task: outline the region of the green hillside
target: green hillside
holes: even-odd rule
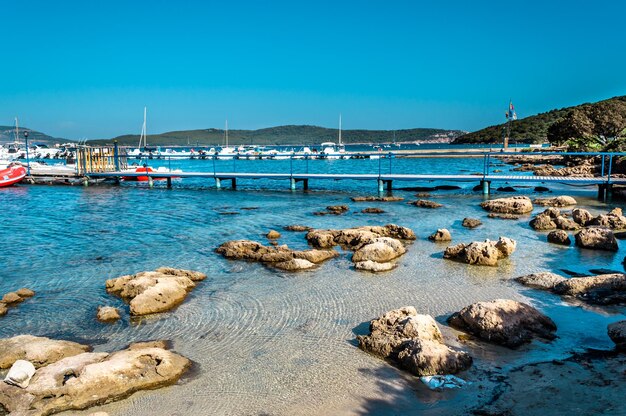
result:
[[[44,143],[48,144],[59,143],[65,142],[66,140],[62,138],[55,138],[38,131],[32,130],[26,127],[20,127],[19,132],[19,141],[24,143],[24,131],[29,131],[29,143]],[[0,143],[6,143],[15,141],[15,126],[0,126]]]
[[[557,109],[513,121],[511,125],[511,142],[536,143],[542,143],[547,142],[547,132],[550,125],[562,119],[569,113],[574,110],[596,105],[617,100],[626,102],[626,96],[616,97],[596,103],[587,103],[576,106]],[[506,127],[506,123],[487,127],[483,129],[460,136],[454,140],[454,144],[487,143],[502,143]]]
[[[256,145],[318,145],[323,142],[328,141],[337,142],[339,130],[315,126],[301,125],[289,125],[253,130],[228,130],[229,145],[249,144]],[[148,135],[148,146],[183,146],[190,145],[215,146],[224,144],[224,129],[211,129],[176,131],[152,135]],[[454,130],[415,128],[417,129],[395,130],[395,138],[396,142],[437,141],[452,140],[465,132]],[[341,140],[345,143],[373,143],[392,142],[394,138],[394,131],[382,130],[343,130]],[[124,135],[112,139],[88,141],[93,144],[109,144],[116,139],[120,145],[137,146],[139,139],[139,135]]]

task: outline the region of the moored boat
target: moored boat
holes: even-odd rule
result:
[[[10,165],[6,169],[0,170],[0,187],[5,187],[13,185],[23,180],[26,175],[27,171],[23,166],[19,165]]]

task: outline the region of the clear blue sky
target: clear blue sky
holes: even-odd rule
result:
[[[509,98],[513,99],[518,115],[522,117],[555,108],[626,94],[626,33],[622,22],[626,12],[626,3],[619,1],[456,1],[436,2],[416,1],[287,1],[59,1],[2,1],[0,92],[0,124],[12,124],[15,114],[28,127],[66,138],[104,138],[141,131],[143,105],[148,107],[148,132],[223,126],[226,117],[231,128],[255,128],[286,124],[311,124],[335,127],[341,111],[345,128],[396,129],[416,127],[434,127],[474,130],[503,121]]]

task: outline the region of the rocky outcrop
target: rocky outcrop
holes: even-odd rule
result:
[[[402,240],[416,240],[415,234],[411,229],[393,224],[389,224],[384,226],[369,226],[354,228],[334,230],[330,229],[326,230],[318,229],[310,231],[306,236],[307,241],[314,247],[322,249],[334,247],[338,245],[347,249],[355,250],[366,244],[373,242],[373,240],[379,237],[389,237]]]
[[[306,231],[307,232],[313,229],[312,227],[301,225],[296,225],[289,225],[282,228],[287,231],[302,232]]]
[[[436,242],[447,242],[452,240],[451,234],[450,234],[449,230],[445,229],[438,229],[438,230],[427,238],[430,240]]]
[[[9,292],[4,295],[0,301],[0,316],[5,316],[8,312],[8,307],[15,307],[26,299],[31,297],[35,295],[35,292],[27,288],[21,288],[14,292]]]
[[[462,222],[462,226],[468,228],[475,228],[483,224],[482,223],[480,220],[472,218],[464,218]]]
[[[281,236],[281,235],[278,231],[274,230],[270,230],[266,235],[266,239],[267,238],[271,240],[279,239]]]
[[[105,281],[107,292],[117,295],[129,303],[131,315],[144,315],[168,311],[184,301],[188,293],[195,288],[196,283],[206,278],[205,274],[194,271],[164,267],[152,271],[146,271],[131,275],[127,275]]]
[[[565,296],[572,296],[590,303],[603,305],[619,303],[626,301],[626,275],[619,273],[610,274],[582,277],[576,277],[564,280],[554,286],[553,291],[554,293]]]
[[[576,234],[575,238],[576,246],[583,248],[589,249],[611,251],[618,251],[618,246],[617,241],[612,231],[605,228],[592,227],[583,229],[578,233]]]
[[[482,202],[480,206],[487,211],[504,214],[517,214],[517,215],[529,213],[533,210],[533,205],[529,197],[521,196],[513,196],[515,197],[500,198]]]
[[[176,383],[190,365],[190,360],[163,348],[146,347],[144,348],[128,349],[112,353],[82,353],[63,358],[37,370],[29,385],[24,389],[4,383],[0,383],[0,404],[12,414],[32,416],[46,415],[64,411],[84,409],[95,405],[122,399],[139,390],[154,389]]]
[[[478,302],[468,306],[455,313],[448,319],[448,323],[455,328],[472,334],[483,340],[511,348],[515,348],[537,337],[547,340],[555,339],[556,326],[552,320],[531,306],[517,301],[505,299],[498,299],[490,302]]]
[[[25,360],[31,362],[36,368],[48,365],[58,361],[64,358],[84,353],[90,350],[90,347],[69,341],[55,340],[43,337],[38,337],[30,335],[20,335],[10,338],[0,339],[0,369],[10,368],[13,363],[18,360]]]
[[[114,322],[120,319],[121,317],[118,309],[113,307],[107,306],[98,307],[97,314],[97,319],[102,322]]]
[[[249,240],[232,240],[222,244],[215,251],[228,259],[237,260],[244,260],[261,262],[276,268],[287,271],[296,271],[309,269],[322,262],[339,255],[335,250],[327,249],[291,250],[286,245],[275,247],[269,247],[257,242]]]
[[[539,289],[548,290],[553,290],[556,285],[568,279],[560,275],[554,273],[548,272],[538,272],[540,273],[535,273],[518,277],[514,280],[526,286]]]
[[[553,230],[557,228],[556,224],[553,220],[553,218],[548,215],[540,214],[534,218],[530,221],[529,225],[535,230],[540,231],[544,231]]]
[[[626,349],[626,320],[622,320],[608,325],[607,331],[608,335],[612,341],[616,344],[616,348],[623,350]]]
[[[315,212],[312,214],[320,216],[327,215],[341,215],[349,211],[349,207],[346,205],[337,205],[333,206],[328,206],[326,207],[326,211],[321,211]]]
[[[360,196],[358,197],[351,197],[352,201],[357,202],[395,202],[402,201],[405,199],[401,197],[387,196],[382,197],[368,196]]]
[[[576,222],[569,218],[567,218],[563,216],[558,216],[554,221],[558,229],[562,230],[571,231],[577,230],[581,228],[580,227]]]
[[[567,196],[556,196],[558,197],[544,198],[536,198],[533,202],[534,204],[543,206],[560,207],[572,206],[577,204],[577,201],[573,197]]]
[[[357,262],[355,264],[355,269],[359,270],[372,272],[376,273],[390,271],[397,267],[397,264],[391,262],[381,263],[370,260],[365,261]]]
[[[554,244],[563,245],[569,246],[571,244],[571,240],[569,237],[567,232],[563,230],[555,230],[548,233],[547,237],[547,241]]]
[[[497,219],[513,220],[517,220],[521,217],[519,215],[511,214],[510,214],[488,213],[488,218]]]
[[[417,207],[431,209],[443,207],[443,204],[442,204],[429,200],[420,199],[415,201],[409,202],[410,205],[413,205]]]
[[[575,166],[571,166],[560,168],[555,168],[554,166],[550,165],[539,166],[532,169],[535,175],[540,176],[556,176],[593,177],[597,170],[597,167],[588,161],[584,161],[584,162]]]
[[[608,228],[614,230],[619,230],[626,229],[626,217],[622,213],[622,209],[617,208],[606,214],[602,214],[588,221],[587,225],[592,226],[596,226],[604,228]]]
[[[424,376],[440,374],[454,374],[471,367],[472,359],[467,353],[452,349],[444,344],[442,335],[434,319],[429,315],[418,315],[414,307],[409,306],[387,312],[379,318],[370,322],[370,334],[365,336],[357,336],[359,347],[365,351],[387,360],[417,376]]]
[[[509,257],[516,249],[516,241],[506,237],[501,237],[498,241],[485,240],[484,242],[474,242],[467,244],[460,244],[446,248],[444,254],[444,258],[460,261],[468,264],[475,265],[496,266],[499,259]]]

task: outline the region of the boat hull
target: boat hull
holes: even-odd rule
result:
[[[0,171],[0,187],[5,187],[13,185],[20,182],[25,178],[26,174],[26,169],[22,166],[11,166],[6,169]]]

